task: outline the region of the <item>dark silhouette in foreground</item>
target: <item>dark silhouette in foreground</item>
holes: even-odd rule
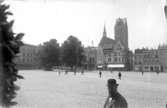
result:
[[[109,95],[106,100],[103,108],[128,108],[128,104],[126,100],[117,90],[118,84],[117,84],[115,79],[109,79],[107,83]]]
[[[10,108],[10,106],[15,105],[18,103],[14,100],[17,95],[17,91],[21,88],[14,82],[18,81],[18,79],[23,79],[23,76],[19,75],[18,70],[16,66],[15,57],[19,56],[20,50],[19,50],[20,48],[23,44],[23,42],[21,41],[24,35],[25,34],[21,33],[17,34],[13,32],[12,27],[13,29],[14,20],[12,20],[8,19],[9,15],[13,15],[9,10],[10,5],[5,5],[4,0],[0,0],[0,107],[5,108]]]

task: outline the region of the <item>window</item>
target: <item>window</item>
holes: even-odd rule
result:
[[[147,66],[144,68],[147,70],[150,68]]]
[[[117,58],[115,56],[114,61],[115,62],[117,62]]]
[[[108,58],[108,62],[111,62],[111,58]]]

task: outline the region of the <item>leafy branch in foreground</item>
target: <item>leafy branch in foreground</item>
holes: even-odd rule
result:
[[[22,41],[21,40],[24,35],[23,33],[17,34],[13,33],[12,27],[14,23],[14,21],[7,21],[8,15],[12,15],[12,13],[8,11],[9,7],[9,5],[7,5],[0,3],[0,104],[3,106],[8,106],[16,104],[17,103],[12,101],[16,96],[16,91],[19,90],[19,86],[17,86],[14,82],[18,80],[16,79],[23,79],[23,77],[22,76],[18,74],[18,70],[16,69],[16,65],[14,61],[14,59],[17,55],[19,53],[19,49],[21,45],[23,45]]]

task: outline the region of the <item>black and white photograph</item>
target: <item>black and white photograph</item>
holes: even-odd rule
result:
[[[167,108],[167,0],[0,0],[0,108]]]

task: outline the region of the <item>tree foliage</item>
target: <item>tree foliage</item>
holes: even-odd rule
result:
[[[50,70],[53,66],[57,66],[60,65],[60,51],[59,44],[58,44],[56,39],[51,39],[50,41],[46,42],[42,45],[41,54],[41,64],[46,70]]]
[[[17,34],[13,33],[12,27],[14,23],[14,21],[7,21],[7,19],[8,15],[12,15],[12,13],[8,11],[9,7],[9,5],[7,5],[0,3],[0,104],[4,106],[6,106],[15,104],[17,103],[12,101],[16,96],[16,90],[20,89],[19,88],[14,82],[18,80],[16,79],[19,79],[24,78],[18,74],[18,71],[15,66],[17,65],[14,63],[14,59],[17,55],[19,53],[19,49],[22,44],[23,44],[21,40],[24,34],[23,33]]]
[[[62,60],[63,64],[66,64],[64,65],[72,67],[75,66],[81,66],[85,58],[84,53],[83,55],[84,51],[81,41],[79,41],[76,37],[72,36],[69,36],[67,40],[63,42],[65,43],[62,44],[61,52],[62,56]]]
[[[167,5],[164,6],[165,17],[167,18]]]

